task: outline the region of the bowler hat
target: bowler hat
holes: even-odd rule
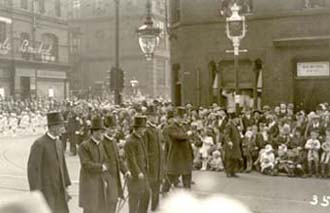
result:
[[[102,118],[98,116],[97,116],[93,118],[91,122],[91,130],[103,130],[105,129],[104,126]]]
[[[146,127],[146,124],[147,120],[146,116],[137,116],[134,118],[134,122],[133,126],[136,127]]]
[[[64,120],[63,115],[59,112],[50,112],[48,113],[47,114],[47,125],[50,126],[55,125],[64,124]]]

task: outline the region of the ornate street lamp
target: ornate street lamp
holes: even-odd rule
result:
[[[245,52],[248,50],[240,50],[239,48],[240,44],[240,40],[244,38],[246,34],[246,29],[245,16],[239,14],[240,8],[237,4],[236,1],[230,8],[231,12],[231,16],[226,18],[226,33],[228,38],[232,41],[233,47],[233,51],[226,51],[229,52],[233,52],[234,54],[234,59],[235,81],[235,96],[236,108],[236,112],[238,112],[240,95],[239,97],[239,89],[238,68],[238,57],[240,52]]]
[[[159,37],[161,30],[160,28],[153,26],[153,22],[151,16],[151,4],[150,0],[147,0],[146,8],[147,10],[147,14],[146,19],[143,25],[139,27],[137,31],[138,35],[138,39],[140,47],[145,56],[148,61],[152,60],[154,52],[159,42]]]

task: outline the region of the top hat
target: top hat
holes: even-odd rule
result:
[[[108,128],[116,126],[116,122],[114,116],[110,115],[106,115],[104,118],[104,126]]]
[[[136,127],[146,127],[147,119],[145,116],[137,116],[134,118],[134,122],[133,126]]]
[[[91,130],[103,130],[105,129],[104,126],[102,118],[98,116],[97,116],[93,118],[91,122]]]
[[[262,112],[258,109],[254,109],[253,112],[253,114],[257,113],[262,114]]]
[[[64,124],[64,120],[63,115],[59,112],[50,112],[48,113],[47,114],[47,122],[48,126],[63,124]]]

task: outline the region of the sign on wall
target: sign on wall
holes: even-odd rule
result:
[[[329,61],[320,61],[316,62],[298,62],[297,65],[297,77],[329,77],[330,75],[329,65]]]

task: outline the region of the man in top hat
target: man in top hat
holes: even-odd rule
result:
[[[148,174],[148,154],[144,142],[143,138],[145,133],[147,120],[145,116],[137,116],[134,118],[133,131],[127,138],[124,148],[126,156],[128,169],[131,174],[131,178],[128,179],[128,183],[129,203],[129,213],[147,213],[149,204],[150,194],[150,188]]]
[[[186,131],[182,125],[182,117],[179,115],[174,116],[173,112],[170,111],[168,114],[168,126],[164,130],[163,134],[166,142],[165,155],[166,169],[166,180],[163,187],[163,192],[166,193],[169,191],[171,184],[174,184],[178,177],[182,176],[183,187],[189,189],[191,186],[191,179],[193,159],[193,152],[191,144],[189,140],[189,135]]]
[[[224,146],[225,154],[225,170],[228,178],[229,177],[239,177],[235,174],[239,169],[240,164],[242,160],[241,147],[241,136],[238,127],[240,120],[238,119],[240,119],[236,114],[232,114],[232,118],[230,119],[226,125],[224,132],[225,142]]]
[[[151,190],[151,210],[154,211],[157,209],[159,203],[159,199],[160,185],[162,180],[163,172],[163,151],[161,143],[160,135],[160,131],[158,127],[158,118],[157,111],[155,106],[151,105],[148,111],[147,118],[148,118],[146,131],[144,137],[145,146],[148,154],[149,169],[148,173]]]
[[[109,114],[104,117],[104,124],[106,128],[106,132],[102,141],[103,147],[104,145],[106,155],[109,161],[109,168],[108,168],[114,183],[111,187],[111,197],[109,209],[109,212],[115,212],[116,210],[117,202],[118,198],[123,198],[123,193],[121,180],[120,176],[120,172],[127,177],[130,177],[130,172],[128,171],[126,166],[122,159],[119,157],[119,153],[117,144],[116,131],[116,125],[115,118]]]
[[[32,191],[37,190],[41,191],[53,213],[68,213],[69,211],[67,203],[70,198],[67,192],[66,188],[71,184],[62,147],[62,143],[59,139],[59,137],[64,131],[64,122],[62,114],[58,112],[52,112],[47,114],[47,119],[48,131],[34,142],[31,148],[28,163],[28,179],[31,192]]]
[[[116,184],[114,178],[112,177],[110,164],[102,141],[104,138],[104,133],[105,129],[103,124],[103,120],[97,116],[92,119],[91,124],[91,135],[89,139],[85,141],[79,146],[78,153],[80,159],[81,165],[80,173],[79,192],[79,206],[83,208],[83,213],[95,213],[116,212],[112,210],[111,212],[113,203],[118,197],[115,197],[113,188]]]

